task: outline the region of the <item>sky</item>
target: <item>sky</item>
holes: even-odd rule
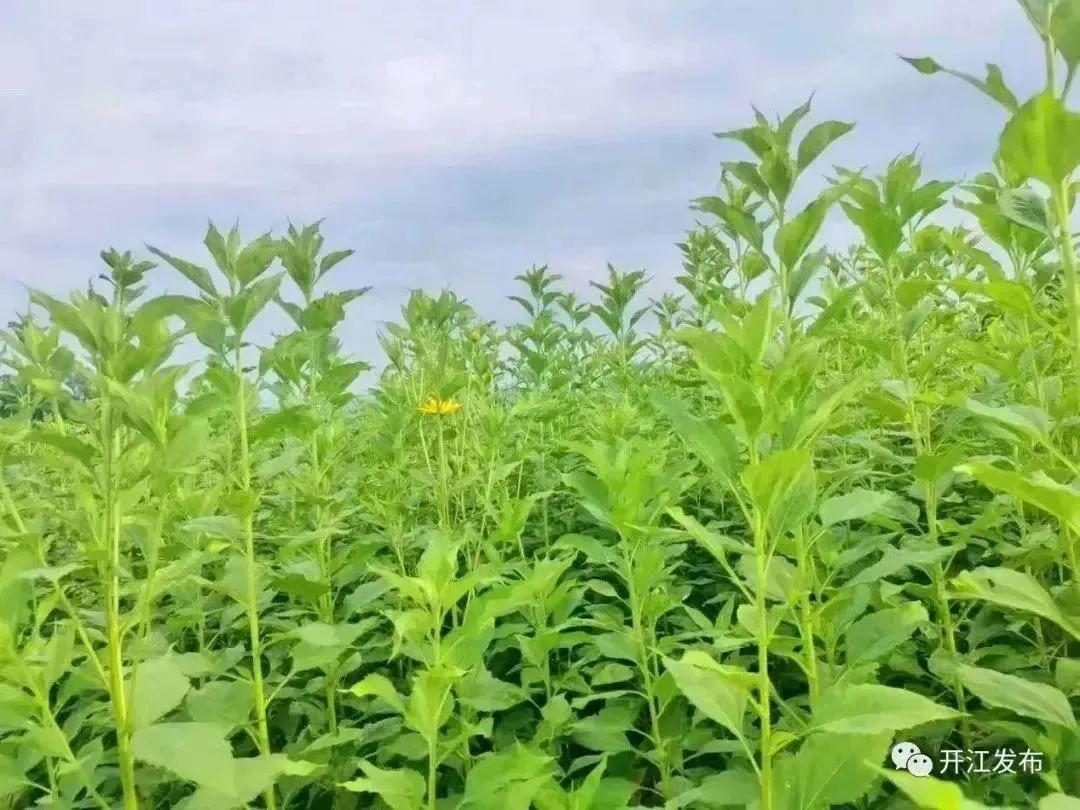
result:
[[[818,184],[833,164],[878,171],[899,154],[918,149],[929,176],[960,180],[986,168],[1005,118],[1001,108],[954,78],[920,76],[896,55],[931,55],[950,67],[981,74],[987,62],[999,63],[1018,97],[1029,97],[1041,84],[1041,48],[1015,0],[672,0],[550,0],[544,3],[394,2],[186,0],[166,5],[129,0],[74,4],[52,0],[5,0],[0,56],[0,324],[25,308],[27,287],[64,295],[101,271],[100,250],[111,246],[146,256],[145,244],[209,265],[202,241],[209,220],[251,236],[323,218],[327,249],[356,249],[330,276],[333,288],[371,286],[373,291],[352,306],[341,336],[350,355],[377,362],[376,330],[396,318],[411,289],[452,289],[469,300],[483,318],[505,322],[514,315],[515,274],[545,263],[578,293],[604,278],[606,265],[649,272],[653,298],[670,289],[681,265],[677,244],[700,215],[689,208],[692,199],[715,192],[721,161],[742,158],[739,146],[711,134],[752,123],[752,104],[770,117],[785,114],[815,94],[810,123],[829,118],[855,122],[857,128],[810,170],[805,182]],[[153,272],[152,292],[192,292],[178,273]],[[840,220],[829,222],[823,237],[839,248],[848,232]],[[285,322],[276,314],[260,324],[262,342]]]

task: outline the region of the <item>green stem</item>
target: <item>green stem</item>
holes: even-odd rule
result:
[[[656,755],[656,762],[660,773],[661,791],[665,799],[672,797],[671,769],[668,760],[666,743],[661,731],[653,673],[650,661],[649,646],[646,640],[642,617],[643,608],[634,581],[632,556],[624,550],[624,564],[626,568],[626,579],[633,631],[637,648],[639,665],[649,713],[651,737]]]
[[[116,500],[114,474],[114,458],[116,451],[115,423],[111,400],[107,396],[104,403],[102,438],[104,447],[103,480],[105,491],[102,519],[102,538],[107,543],[106,584],[106,623],[109,688],[117,741],[117,748],[125,810],[138,810],[134,760],[131,744],[132,723],[127,704],[123,674],[123,636],[120,611],[120,516]]]
[[[1061,181],[1053,191],[1053,201],[1058,222],[1060,249],[1065,271],[1064,288],[1063,292],[1067,307],[1072,356],[1073,370],[1078,385],[1080,385],[1080,284],[1078,284],[1078,260],[1070,229],[1070,214],[1068,204],[1068,181]]]
[[[437,771],[438,767],[437,756],[437,738],[433,735],[428,741],[428,763],[427,786],[427,805],[430,810],[436,810],[437,804],[437,796],[436,792],[437,784]]]
[[[801,580],[806,584],[801,598],[800,611],[801,615],[800,628],[802,639],[810,706],[814,708],[820,690],[818,666],[816,655],[814,610],[811,601],[813,591],[810,585],[814,580],[815,573],[809,558],[810,552],[805,543],[801,543],[799,564]],[[805,541],[805,532],[801,537]]]
[[[773,810],[772,771],[771,684],[768,665],[769,639],[767,597],[765,584],[767,580],[768,553],[766,532],[759,516],[755,527],[756,587],[755,600],[758,617],[757,655],[758,661],[758,697],[761,732],[759,777],[760,799],[760,810]]]
[[[956,656],[957,652],[955,627],[951,613],[951,608],[946,589],[946,575],[942,565],[939,561],[935,566],[933,572],[934,585],[938,604],[938,612],[942,626],[944,647],[951,656]],[[958,710],[964,714],[960,721],[962,743],[965,750],[970,746],[972,734],[967,714],[966,695],[960,677],[954,677],[952,686]],[[927,483],[925,491],[925,501],[931,547],[936,547],[938,543],[937,519],[937,494],[933,484]]]
[[[257,586],[256,588],[257,564],[254,542],[253,513],[255,505],[245,502],[244,530],[246,581],[246,606],[252,661],[252,678],[259,748],[263,757],[271,753],[266,712],[267,707],[262,666],[262,655]],[[251,470],[247,418],[247,404],[240,349],[240,336],[236,335],[237,343],[234,352],[234,369],[237,386],[237,415],[240,446],[240,467],[242,489],[245,495],[251,496]],[[268,810],[274,810],[276,803],[275,791],[272,785],[263,793]]]
[[[444,438],[443,416],[440,414],[435,417],[437,421],[437,440],[439,476],[440,510],[440,526],[445,530],[449,528],[450,516],[448,481],[449,476],[445,449]]]

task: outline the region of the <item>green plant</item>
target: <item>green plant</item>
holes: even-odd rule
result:
[[[238,229],[205,233],[212,269],[150,247],[166,269],[110,249],[97,284],[64,300],[34,292],[29,307],[0,337],[0,806],[236,808],[612,810],[639,807],[816,810],[825,808],[1070,807],[1080,802],[1080,588],[1080,290],[1072,225],[1080,128],[1068,98],[1080,58],[1080,2],[1020,0],[1045,47],[1046,88],[1022,103],[993,64],[982,79],[919,57],[907,61],[924,74],[951,73],[1002,105],[1008,118],[989,169],[959,183],[926,178],[915,154],[898,156],[877,175],[835,167],[814,193],[812,175],[821,157],[852,125],[828,120],[798,134],[811,106],[720,135],[751,154],[723,164],[717,192],[694,203],[703,220],[681,242],[683,273],[651,299],[646,272],[608,269],[586,298],[544,265],[519,274],[521,323],[488,322],[451,291],[413,293],[379,338],[387,361],[370,380],[337,336],[348,311],[368,290],[347,280],[352,250],[326,251],[318,223],[243,242]],[[1029,749],[1043,754],[1043,769],[917,778],[888,764],[889,747],[903,738],[929,751]],[[831,212],[854,225],[854,245],[824,246],[820,235]],[[172,270],[195,291],[147,298],[147,279]],[[277,306],[292,326],[260,347],[256,320]]]

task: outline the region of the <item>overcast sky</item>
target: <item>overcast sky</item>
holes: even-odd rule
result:
[[[142,251],[145,243],[206,263],[201,241],[209,218],[226,227],[238,219],[245,236],[323,217],[328,248],[353,247],[358,254],[333,272],[335,286],[372,285],[373,293],[353,306],[344,337],[352,354],[374,360],[377,323],[395,318],[410,289],[453,287],[488,318],[506,319],[515,276],[533,264],[548,264],[580,292],[603,275],[606,262],[652,274],[654,296],[669,288],[681,261],[675,244],[695,221],[688,202],[715,189],[720,161],[739,156],[738,145],[716,140],[710,133],[750,123],[752,103],[770,116],[786,113],[816,91],[813,118],[853,120],[858,126],[811,174],[822,176],[834,163],[877,170],[898,154],[918,147],[930,174],[959,179],[985,168],[1005,118],[999,107],[952,78],[919,76],[895,55],[932,55],[949,66],[982,74],[984,62],[998,62],[1021,98],[1035,91],[1041,73],[1040,49],[1015,0],[722,0],[691,2],[552,0],[542,3],[330,2],[191,0],[165,4],[115,0],[84,4],[38,0],[5,0],[0,44],[0,320],[25,306],[25,285],[63,294],[98,272],[103,247]],[[163,271],[155,290],[188,291],[185,280]]]

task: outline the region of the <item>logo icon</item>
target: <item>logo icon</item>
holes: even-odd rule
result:
[[[906,741],[897,742],[892,748],[890,755],[896,770],[906,770],[911,774],[917,777],[927,777],[933,772],[933,760],[928,756],[922,753],[919,747],[913,743]]]

